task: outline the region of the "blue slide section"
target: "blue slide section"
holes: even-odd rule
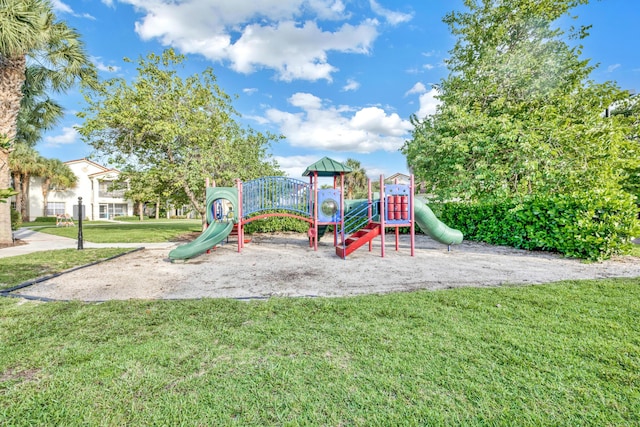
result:
[[[179,246],[171,251],[170,250],[169,257],[172,260],[180,259],[180,260],[192,258],[201,254],[219,244],[229,236],[233,228],[234,223],[230,221],[228,222],[215,222],[208,227],[201,235],[192,242]]]

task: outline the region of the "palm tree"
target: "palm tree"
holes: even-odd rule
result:
[[[44,131],[50,129],[57,124],[64,114],[63,108],[56,102],[49,97],[47,93],[47,82],[39,77],[39,67],[28,65],[26,70],[25,79],[22,89],[23,97],[21,100],[20,110],[18,114],[15,143],[25,143],[33,148],[41,138]]]
[[[48,204],[48,195],[50,190],[63,191],[75,187],[77,181],[77,177],[69,167],[59,159],[46,159],[44,162],[44,171],[40,174],[43,180],[42,185],[43,207],[43,215],[46,215]]]
[[[17,143],[9,158],[9,168],[13,176],[15,189],[17,190],[16,201],[16,210],[21,213],[23,221],[28,221],[28,201],[29,181],[32,176],[38,177],[44,172],[45,166],[45,159],[34,149],[23,143]]]
[[[30,64],[34,64],[33,75],[34,82],[41,82],[55,91],[66,91],[79,79],[90,84],[96,81],[96,72],[85,51],[78,33],[57,19],[48,0],[0,0],[0,83],[0,140],[0,189],[8,188],[10,184],[10,172],[8,166],[8,158],[17,135],[17,123],[27,71],[27,58],[31,58]],[[12,242],[9,204],[0,204],[0,244]]]
[[[27,66],[25,81],[22,88],[23,96],[17,120],[17,133],[12,152],[9,157],[9,168],[13,176],[14,186],[16,190],[16,209],[23,217],[27,216],[26,201],[28,196],[21,184],[24,182],[25,187],[28,187],[29,175],[38,175],[40,168],[34,171],[33,164],[38,163],[39,155],[32,147],[40,140],[43,131],[50,128],[57,123],[63,114],[62,107],[54,101],[50,99],[46,93],[46,82],[37,78],[38,73],[37,67]],[[26,179],[21,178],[26,174]]]
[[[366,172],[359,161],[349,158],[344,164],[353,170],[351,172],[345,175],[344,184],[347,190],[347,199],[354,199],[354,192],[357,194],[367,191],[368,179]]]

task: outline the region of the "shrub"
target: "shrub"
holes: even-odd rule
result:
[[[36,217],[34,221],[32,222],[45,223],[56,223],[56,217],[54,216],[50,216],[52,217]]]
[[[467,239],[531,250],[557,251],[567,256],[596,260],[607,259],[616,254],[628,253],[632,246],[631,240],[639,231],[637,218],[638,210],[631,195],[625,193],[603,192],[587,192],[578,194],[564,195],[538,196],[526,198],[520,201],[510,200],[468,204],[460,203],[449,203],[438,206],[437,210],[441,220],[449,225],[462,231]]]
[[[269,217],[246,224],[245,231],[247,234],[256,233],[283,232],[289,231],[294,232],[306,233],[309,228],[309,223],[302,220],[290,217]],[[289,211],[265,211],[255,215],[269,213],[284,213]]]
[[[11,208],[11,229],[15,231],[16,230],[21,227],[22,224],[22,220],[20,212],[19,212],[15,209]]]
[[[117,221],[139,221],[140,219],[138,215],[133,215],[135,216],[115,216],[113,219]],[[149,216],[143,216],[144,221],[149,219]]]

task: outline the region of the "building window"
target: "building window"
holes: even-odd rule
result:
[[[63,214],[65,214],[65,203],[63,202],[48,202],[47,205],[46,216],[55,216]]]
[[[99,192],[98,190],[99,197],[120,198],[124,197],[125,189],[113,189],[114,181],[108,180],[100,180],[99,183]]]
[[[128,206],[127,204],[110,203],[108,204],[99,204],[99,218],[104,219],[112,219],[117,216],[127,216]]]

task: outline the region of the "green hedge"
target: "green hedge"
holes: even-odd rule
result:
[[[55,216],[48,216],[44,217],[36,217],[34,221],[31,222],[46,223],[56,223],[56,219],[57,220]]]
[[[19,212],[15,209],[11,208],[11,229],[14,231],[21,227],[22,223],[22,220],[20,212]]]
[[[111,219],[118,221],[127,221],[131,222],[140,221],[140,217],[137,215],[133,215],[135,216],[115,216]],[[151,218],[148,216],[143,216],[143,220],[148,220]]]
[[[458,203],[449,203],[438,205],[435,209],[440,219],[448,225],[461,230],[467,239],[531,250],[542,250],[558,252],[567,256],[595,260],[609,259],[612,255],[628,253],[632,247],[631,239],[638,234],[638,209],[632,196],[626,193],[585,192],[580,194],[530,197],[521,201],[510,200],[470,204]]]
[[[283,232],[293,232],[306,233],[309,228],[309,223],[299,219],[288,217],[270,217],[268,218],[260,219],[246,224],[245,231],[247,234],[256,233]],[[255,215],[269,213],[291,213],[288,211],[280,211],[277,210],[273,211],[269,211],[261,212]]]

